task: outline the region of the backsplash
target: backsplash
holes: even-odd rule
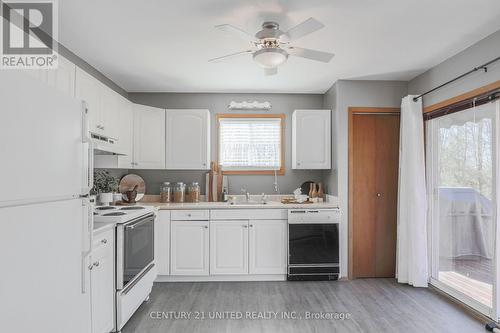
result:
[[[119,178],[129,173],[133,173],[142,177],[146,183],[146,194],[159,194],[160,186],[162,182],[168,181],[172,183],[179,182],[183,182],[187,183],[194,182],[199,182],[201,187],[201,193],[205,195],[205,177],[206,171],[188,171],[166,170],[143,170],[107,169],[112,176]],[[258,194],[262,193],[271,194],[275,194],[274,189],[274,175],[228,175],[229,190],[229,194],[240,194],[241,188],[245,188],[249,192],[253,194]],[[319,170],[286,170],[285,175],[278,177],[278,183],[281,194],[290,194],[305,181],[322,182],[322,172]]]

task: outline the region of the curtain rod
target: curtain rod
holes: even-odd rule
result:
[[[487,72],[487,66],[499,60],[500,60],[500,57],[498,57],[485,63],[477,67],[476,67],[469,71],[446,82],[428,91],[427,91],[420,95],[413,98],[414,103],[415,102],[420,98],[443,87],[460,79],[466,76],[479,70],[484,70],[484,72]]]
[[[424,120],[429,120],[461,111],[488,103],[498,99],[500,99],[500,89],[496,89],[496,90],[459,102],[453,104],[427,113],[423,113]]]

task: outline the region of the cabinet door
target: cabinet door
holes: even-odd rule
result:
[[[114,309],[114,298],[115,294],[114,285],[114,242],[110,241],[105,246],[101,246],[92,254],[91,263],[92,263],[91,278],[92,322],[92,333],[105,333],[109,332],[113,329]],[[107,237],[108,240],[112,240],[112,234],[111,237]]]
[[[287,242],[286,232],[287,220],[250,220],[249,225],[249,274],[286,274],[286,264]]]
[[[295,110],[292,117],[292,165],[293,169],[331,169],[331,110]]]
[[[209,110],[198,110],[185,109],[181,110],[166,110],[166,169],[183,169],[204,170],[209,168],[210,162],[210,115]]]
[[[48,70],[48,84],[54,87],[64,93],[70,96],[75,96],[75,84],[76,66],[71,62],[65,58],[58,54],[58,66],[56,69],[52,69]]]
[[[101,104],[102,134],[107,137],[112,138],[116,140],[120,140],[119,134],[120,118],[120,110],[121,104],[120,95],[108,87],[103,84],[100,84],[100,91],[101,99],[100,97]]]
[[[134,125],[133,121],[134,117],[133,104],[125,98],[123,96],[120,103],[119,118],[118,122],[119,126],[119,139],[118,144],[121,150],[126,155],[118,156],[118,168],[134,168],[133,159],[133,135]]]
[[[209,221],[171,221],[171,275],[209,275]]]
[[[140,169],[165,169],[165,110],[136,104],[134,107],[134,167]]]
[[[159,275],[169,275],[170,273],[169,261],[170,257],[170,211],[166,210],[159,210],[157,218],[155,225],[155,241],[155,258],[158,274]]]
[[[89,110],[89,128],[90,132],[97,134],[102,134],[102,123],[101,118],[100,83],[94,78],[81,69],[76,67],[75,97],[85,101],[87,103]]]
[[[232,221],[219,221],[210,223],[210,275],[229,274],[248,274],[248,221],[236,220]]]

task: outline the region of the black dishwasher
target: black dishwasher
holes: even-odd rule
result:
[[[322,209],[318,210],[289,210],[288,215],[288,238],[289,242],[288,271],[287,280],[337,280],[340,273],[339,246],[339,233],[340,213],[338,209]]]

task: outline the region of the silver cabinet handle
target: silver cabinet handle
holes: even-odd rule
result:
[[[193,215],[190,213],[188,213],[187,216],[190,217]]]
[[[88,269],[91,270],[94,268],[94,265],[92,264],[88,266]]]
[[[253,226],[253,224],[248,225],[252,228]]]
[[[205,229],[208,229],[208,226],[204,226]]]
[[[377,193],[377,197],[381,197],[381,193]]]
[[[246,225],[242,225],[243,228],[248,228],[248,226]]]
[[[101,262],[97,261],[93,263],[93,266],[97,267],[101,264],[99,263]]]
[[[101,242],[102,244],[106,244],[108,242],[107,239],[102,239]]]

